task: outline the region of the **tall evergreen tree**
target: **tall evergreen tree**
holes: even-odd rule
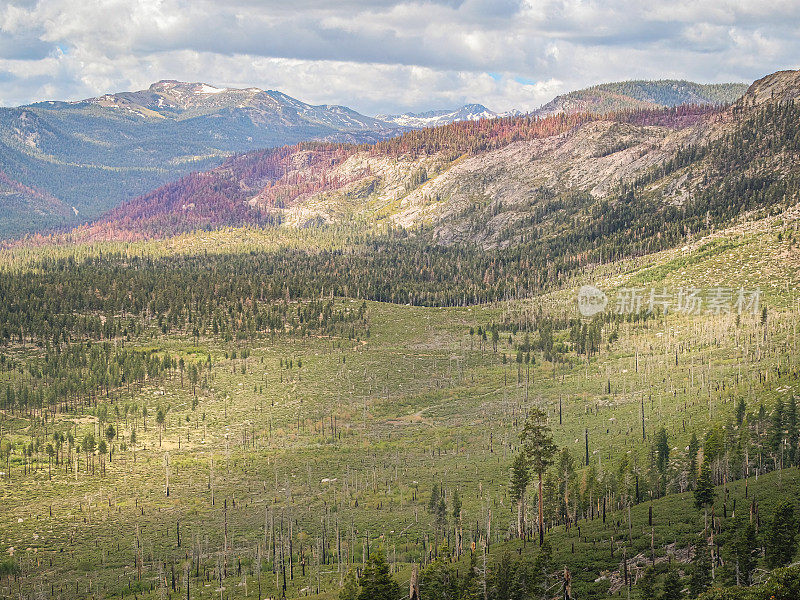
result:
[[[658,470],[662,475],[665,474],[669,463],[669,458],[670,450],[667,432],[665,428],[661,427],[657,433],[655,442],[656,458],[656,465]]]
[[[461,518],[462,504],[458,490],[454,490],[451,500],[452,508],[452,515],[454,522],[456,525]]]
[[[784,424],[783,420],[784,414],[784,405],[782,399],[778,398],[770,420],[770,424],[768,434],[768,443],[769,449],[772,453],[776,461],[780,458],[780,451],[783,440],[784,432]]]
[[[420,597],[432,600],[459,600],[460,592],[460,583],[454,566],[443,557],[450,552],[446,548],[440,553],[440,557],[435,560],[422,571],[419,577]]]
[[[787,402],[785,413],[786,426],[787,458],[789,464],[794,465],[798,463],[798,442],[800,438],[800,432],[798,428],[797,404],[794,395]]]
[[[559,514],[563,521],[566,522],[570,519],[569,502],[571,484],[574,484],[574,461],[568,449],[565,446],[558,454],[558,463],[556,467],[557,477],[559,488],[559,495],[560,499],[558,503],[560,507]]]
[[[347,572],[339,593],[339,600],[358,600],[360,588],[356,574],[355,569],[351,567]]]
[[[481,587],[481,579],[477,560],[478,552],[472,552],[470,556],[470,563],[460,591],[460,600],[480,600],[484,597]]]
[[[542,545],[544,541],[543,496],[543,480],[545,472],[552,463],[557,447],[553,441],[552,433],[547,423],[546,414],[539,409],[533,408],[529,414],[520,437],[529,465],[538,478],[538,514],[539,544]]]
[[[699,450],[699,441],[695,432],[693,432],[690,440],[688,453],[688,477],[691,488],[694,489],[698,475],[697,457]]]
[[[549,540],[545,540],[535,557],[533,566],[540,588],[539,592],[541,597],[545,597],[549,588],[549,581],[553,568],[553,557],[552,548]]]
[[[656,589],[656,569],[652,566],[648,566],[644,571],[642,577],[638,580],[637,585],[639,589],[639,597],[643,600],[658,600]]]
[[[444,497],[440,497],[439,502],[436,509],[436,527],[438,532],[444,533],[447,527],[447,509]]]
[[[794,504],[792,500],[785,500],[777,506],[774,515],[767,532],[767,538],[769,542],[766,546],[765,556],[767,564],[771,569],[789,564],[792,560],[797,550],[797,523],[794,511]]]
[[[490,600],[512,600],[514,588],[514,582],[516,570],[518,566],[517,562],[513,560],[510,552],[506,551],[501,557],[499,562],[493,570],[491,576],[488,593]]]
[[[660,596],[660,600],[681,600],[683,597],[683,586],[678,572],[676,568],[671,568],[667,573],[664,579],[662,587],[662,592]]]
[[[741,397],[738,402],[736,408],[736,422],[738,426],[741,426],[744,420],[746,413],[746,402],[744,398],[745,397]]]
[[[691,565],[691,570],[689,582],[689,591],[692,597],[698,596],[709,588],[712,582],[712,566],[708,546],[705,538],[699,537],[695,545],[695,553]]]
[[[740,519],[736,526],[735,538],[733,544],[733,554],[735,562],[736,572],[736,581],[737,585],[749,586],[752,582],[752,575],[756,565],[756,560],[757,540],[755,526],[749,519]]]
[[[428,504],[428,510],[431,514],[435,514],[439,503],[440,498],[440,494],[438,484],[434,483],[432,488],[431,493]]]
[[[694,493],[695,505],[699,510],[714,503],[714,486],[711,477],[710,469],[708,463],[704,461],[700,469],[700,474],[697,480]]]
[[[383,550],[380,548],[372,553],[366,565],[362,576],[359,581],[361,588],[358,596],[358,600],[398,600],[402,594],[399,585],[390,575],[389,566],[386,560]]]

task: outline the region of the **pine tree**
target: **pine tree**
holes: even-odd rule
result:
[[[690,485],[693,489],[695,486],[698,474],[697,469],[697,457],[699,449],[699,441],[696,434],[693,431],[689,445],[689,456],[688,473]]]
[[[527,419],[520,437],[526,457],[532,470],[538,477],[538,511],[539,545],[543,545],[544,539],[543,508],[543,480],[545,472],[552,463],[557,447],[553,441],[552,433],[546,422],[546,414],[538,409],[532,409]]]
[[[540,583],[540,595],[544,598],[549,588],[549,578],[553,570],[553,560],[552,549],[549,540],[545,540],[538,552],[534,560],[534,565],[533,569],[536,574],[536,578]]]
[[[738,475],[741,477],[746,477],[749,472],[750,451],[751,443],[751,433],[747,419],[745,419],[741,428],[737,446],[737,454],[741,459],[741,470]]]
[[[101,439],[100,440],[97,446],[98,450],[99,454],[100,452],[101,457],[104,455],[107,450],[107,444],[105,440]]]
[[[769,542],[766,546],[765,558],[768,566],[774,568],[787,565],[791,562],[797,550],[797,524],[794,513],[794,503],[790,500],[785,500],[778,505],[767,532],[767,538]]]
[[[443,558],[449,554],[449,550],[445,545],[440,550],[439,554],[440,556],[424,569],[422,571],[419,576],[420,597],[432,600],[458,600],[460,593],[460,583],[455,571],[455,567]]]
[[[569,505],[570,483],[574,484],[574,461],[568,449],[565,446],[558,454],[558,463],[556,470],[559,488],[559,496],[562,501],[558,502],[562,519],[566,522],[569,517]]]
[[[518,563],[512,560],[510,552],[506,551],[502,556],[492,573],[489,595],[492,600],[512,600],[512,596],[514,588],[514,579]]]
[[[705,539],[701,537],[697,540],[695,554],[692,560],[691,571],[689,582],[689,592],[692,597],[698,596],[709,588],[712,582],[711,574],[712,572],[712,567],[707,543]]]
[[[672,567],[667,573],[664,580],[660,600],[680,600],[683,596],[682,590],[683,588],[680,577],[676,569]]]
[[[529,564],[523,560],[518,560],[511,586],[511,596],[512,600],[531,598],[533,589],[536,584],[535,575]]]
[[[741,427],[745,417],[746,413],[746,402],[744,398],[745,397],[741,397],[737,403],[736,412],[736,421],[737,425]]]
[[[782,399],[778,398],[776,405],[771,417],[768,435],[768,442],[769,448],[776,460],[779,456],[780,447],[783,441],[784,429],[783,419],[784,405]]]
[[[402,594],[399,585],[391,576],[389,570],[389,566],[386,560],[383,550],[379,548],[369,558],[359,582],[361,589],[358,595],[358,600],[398,600]]]
[[[440,498],[440,494],[438,484],[434,483],[431,492],[430,498],[428,504],[428,513],[435,514],[437,508],[439,503]]]
[[[752,575],[756,565],[756,560],[755,553],[757,549],[757,541],[755,527],[753,523],[748,519],[742,519],[736,526],[736,535],[733,545],[733,552],[736,565],[736,584],[748,586],[752,584]]]
[[[694,493],[695,501],[695,505],[699,510],[714,503],[714,488],[708,463],[705,460],[701,466],[699,478],[698,476]]]
[[[703,449],[704,461],[710,464],[717,458],[723,455],[725,448],[725,437],[724,432],[721,426],[717,424],[712,426],[706,434]]]
[[[787,403],[785,412],[787,436],[787,456],[790,466],[798,463],[798,441],[800,438],[800,432],[798,429],[797,403],[793,395]]]
[[[638,582],[639,593],[641,600],[657,600],[656,589],[656,572],[653,566],[648,566],[645,570],[641,578]]]
[[[455,490],[452,495],[451,501],[452,507],[452,516],[455,524],[457,524],[461,518],[462,504],[458,490]]]
[[[447,508],[445,502],[444,497],[440,497],[439,502],[436,509],[436,524],[437,532],[441,532],[444,533],[447,527]]]
[[[478,552],[472,552],[470,558],[470,563],[465,577],[461,586],[459,600],[480,600],[483,596],[480,583],[480,574],[477,560]]]
[[[657,495],[660,496],[666,493],[667,484],[667,471],[669,463],[670,449],[668,435],[665,428],[662,426],[656,434],[654,444],[655,464],[657,472],[655,479],[655,486]]]
[[[662,475],[665,474],[669,463],[670,447],[666,430],[663,426],[657,433],[655,442],[656,458],[656,463],[658,470]]]
[[[360,588],[356,574],[355,569],[351,567],[347,573],[339,593],[339,600],[358,600]]]
[[[113,441],[116,436],[116,431],[113,425],[109,424],[106,429],[105,434],[108,441],[109,461],[111,461],[111,454]]]

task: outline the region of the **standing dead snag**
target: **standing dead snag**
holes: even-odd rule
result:
[[[642,440],[644,441],[646,440],[645,421],[645,417],[644,398],[642,394],[641,401],[641,411],[642,433]]]
[[[165,476],[165,494],[168,498],[169,496],[169,452],[165,452],[164,456]]]
[[[409,594],[409,600],[420,600],[419,584],[418,577],[418,567],[414,564],[412,571],[410,579]]]
[[[585,428],[585,465],[589,467],[589,449],[588,432],[588,428]]]
[[[512,464],[511,471],[510,492],[511,500],[517,504],[517,527],[518,535],[521,539],[525,539],[525,496],[527,487],[530,482],[530,471],[527,457],[523,449],[515,458]]]
[[[563,573],[564,583],[564,590],[563,599],[566,600],[572,600],[571,589],[571,574],[566,565],[565,564]]]

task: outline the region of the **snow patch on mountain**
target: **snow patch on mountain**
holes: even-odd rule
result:
[[[436,110],[419,113],[410,112],[397,115],[377,115],[377,119],[403,127],[412,128],[424,128],[444,125],[460,121],[490,119],[520,115],[519,111],[509,111],[502,113],[497,113],[480,104],[469,104],[457,109]]]
[[[227,88],[219,88],[205,84],[201,84],[201,88],[195,93],[206,94],[218,94],[227,91]]]

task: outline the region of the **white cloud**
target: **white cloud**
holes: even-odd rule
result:
[[[800,45],[796,33],[800,25],[800,0],[722,0],[700,3],[689,0],[665,0],[645,5],[637,0],[444,0],[436,1],[298,0],[294,2],[235,0],[221,3],[210,0],[99,0],[79,4],[71,0],[9,0],[0,11],[0,103],[11,104],[51,98],[75,99],[110,91],[143,87],[161,78],[189,79],[218,84],[278,88],[305,101],[346,104],[370,113],[453,106],[463,102],[480,102],[495,110],[535,108],[557,93],[600,82],[632,78],[677,77],[705,81],[750,80],[774,70],[797,67]]]

